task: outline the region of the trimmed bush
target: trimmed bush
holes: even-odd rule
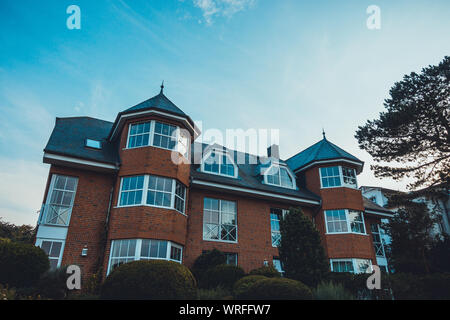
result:
[[[245,293],[243,293],[246,299],[263,300],[311,300],[313,297],[311,290],[307,286],[300,282],[295,280],[284,278],[268,278],[257,281],[252,285],[248,289]]]
[[[196,286],[195,279],[189,269],[183,265],[172,261],[156,260],[140,260],[121,265],[115,269],[106,279],[101,289],[101,298],[106,299],[134,299],[138,300],[147,299],[196,299]]]
[[[268,277],[261,275],[249,275],[251,276],[246,276],[242,278],[236,282],[233,288],[233,292],[236,299],[250,299],[246,295],[250,287],[256,283],[256,282],[261,280],[268,279]]]
[[[229,300],[230,296],[232,297],[231,294],[230,290],[222,287],[223,286],[218,286],[218,287],[211,289],[198,289],[198,293],[197,298],[199,300]]]
[[[45,298],[54,299],[62,299],[66,298],[69,292],[66,282],[69,275],[67,273],[67,267],[62,267],[55,270],[50,270],[44,273],[37,283],[36,294],[38,294]]]
[[[208,270],[202,278],[199,284],[200,288],[208,288],[206,289],[214,288],[218,286],[228,289],[232,289],[234,284],[240,279],[246,275],[243,269],[237,266],[231,265],[222,264]]]
[[[20,243],[7,241],[0,241],[0,283],[12,287],[30,287],[35,285],[43,273],[48,270],[50,266],[48,258],[46,254],[42,249],[31,244]]]
[[[201,282],[201,279],[209,269],[213,268],[218,265],[225,264],[226,262],[226,257],[224,253],[216,249],[212,249],[214,250],[203,252],[194,262],[191,268],[192,272],[199,283]]]
[[[276,268],[272,265],[270,266],[264,266],[260,268],[252,270],[251,270],[249,274],[252,275],[259,275],[271,278],[276,277],[281,277],[281,275]]]
[[[353,300],[354,298],[350,292],[344,288],[343,284],[336,284],[332,282],[321,282],[318,286],[314,291],[314,295],[315,299],[320,300]]]

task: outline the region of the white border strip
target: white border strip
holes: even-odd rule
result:
[[[239,187],[230,186],[222,184],[208,182],[194,179],[192,182],[194,184],[207,186],[220,188],[223,189],[243,192],[253,194],[261,195],[270,197],[299,202],[319,205],[321,203],[318,201],[310,200],[292,197],[266,192],[253,190]]]
[[[363,164],[358,162],[341,158],[339,159],[327,160],[315,161],[306,166],[296,170],[294,170],[294,173],[305,170],[306,169],[317,164],[326,163],[340,162],[344,162],[353,164],[363,167]]]
[[[379,212],[379,211],[368,210],[364,210],[364,212],[371,214],[374,214],[384,216],[391,217],[395,214],[393,213],[391,214]]]
[[[117,166],[88,160],[84,160],[76,158],[58,155],[45,152],[44,153],[44,158],[57,160],[75,163],[83,165],[85,165],[104,168],[109,169],[117,170],[119,169]]]
[[[197,135],[200,135],[200,131],[199,133],[189,122],[186,118],[163,112],[156,110],[151,110],[153,109],[139,112],[121,115],[116,126],[115,127],[110,140],[115,136],[117,128],[118,128],[120,123],[122,120],[122,118],[127,118],[140,115],[147,114],[151,114],[153,113],[163,115],[172,118],[174,118],[186,123]]]

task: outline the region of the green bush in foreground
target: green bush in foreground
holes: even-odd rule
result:
[[[248,291],[249,293],[249,288],[255,284],[256,282],[261,280],[268,279],[268,277],[261,275],[250,275],[242,278],[236,282],[233,288],[234,297],[237,299],[249,299],[251,298],[247,296]]]
[[[137,299],[141,300],[146,299],[196,299],[196,283],[194,277],[188,268],[181,264],[172,261],[154,260],[141,260],[128,263],[121,265],[110,274],[105,281],[101,289],[101,298],[106,299]]]
[[[315,299],[320,300],[353,300],[354,298],[350,292],[344,288],[343,284],[336,284],[332,282],[321,282],[314,291],[314,295]]]
[[[216,249],[212,249],[214,250],[206,251],[199,256],[197,258],[194,262],[191,268],[193,274],[197,280],[198,283],[201,283],[202,279],[207,271],[219,265],[226,263],[226,257],[224,253]]]
[[[270,278],[257,281],[252,285],[248,287],[248,290],[242,294],[246,299],[263,300],[311,300],[313,297],[311,290],[307,286],[300,282],[295,280],[284,278]]]
[[[199,300],[228,300],[232,298],[232,296],[230,290],[222,287],[223,286],[218,286],[218,287],[210,289],[198,289],[198,293],[197,298]]]
[[[35,285],[43,273],[48,270],[50,266],[48,258],[46,254],[42,249],[31,244],[20,243],[9,241],[0,241],[0,283],[12,287],[30,287]]]
[[[218,286],[221,286],[227,289],[232,289],[234,284],[240,279],[245,276],[244,270],[238,266],[222,264],[208,270],[205,274],[201,279],[199,286],[202,288],[214,288]]]
[[[260,275],[271,278],[274,277],[281,277],[281,275],[276,268],[272,265],[268,266],[264,266],[260,268],[255,269],[250,271],[249,275]]]

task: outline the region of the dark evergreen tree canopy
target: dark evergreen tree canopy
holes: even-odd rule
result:
[[[286,277],[300,281],[310,286],[316,286],[327,272],[329,271],[329,267],[321,241],[320,235],[310,219],[304,215],[301,209],[297,208],[291,208],[290,210],[280,222],[280,227],[281,239],[279,247],[280,260],[282,262]]]
[[[391,165],[378,164],[371,167],[377,177],[391,177],[396,180],[406,177],[410,177],[414,180],[409,186],[412,190],[421,186],[430,187],[439,185],[448,187],[450,179],[450,57],[446,57],[439,65],[424,68],[420,74],[413,72],[409,75],[405,75],[402,81],[395,83],[390,92],[390,98],[386,99],[384,104],[386,111],[380,113],[379,119],[369,120],[365,125],[358,128],[356,135],[360,148],[366,151],[378,162],[386,162]]]

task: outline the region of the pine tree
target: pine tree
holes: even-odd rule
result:
[[[291,208],[285,216],[280,222],[280,227],[281,239],[279,247],[280,260],[282,262],[286,277],[303,282],[307,285],[315,287],[329,270],[329,265],[326,258],[320,235],[310,219],[304,215],[301,209],[297,208]]]

